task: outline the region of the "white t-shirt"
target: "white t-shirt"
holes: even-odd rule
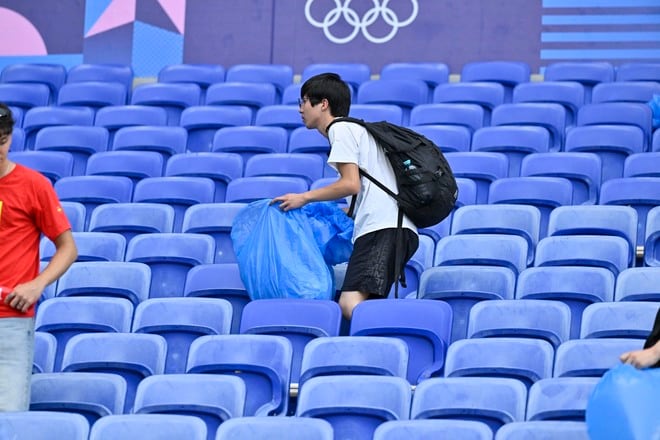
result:
[[[337,163],[353,163],[357,165],[394,192],[398,193],[395,176],[389,161],[382,148],[378,146],[373,138],[364,127],[354,123],[344,122],[338,122],[332,125],[328,134],[331,147],[328,160],[329,165],[337,170]],[[367,178],[362,175],[361,180],[361,189],[357,197],[355,208],[355,219],[353,240],[368,233],[388,228],[397,228],[398,206],[394,199]],[[416,232],[416,226],[404,215],[403,226]]]

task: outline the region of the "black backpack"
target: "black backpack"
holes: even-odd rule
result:
[[[334,122],[344,121],[360,124],[373,136],[376,142],[384,149],[396,176],[398,194],[394,193],[365,171],[360,169],[360,174],[366,177],[396,200],[401,211],[418,227],[422,228],[435,225],[447,217],[454,207],[458,194],[457,184],[448,162],[437,145],[422,135],[412,130],[385,121],[371,122],[349,117],[341,117],[334,120],[327,127],[326,132]]]

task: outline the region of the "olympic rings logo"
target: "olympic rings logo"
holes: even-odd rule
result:
[[[388,7],[389,0],[372,0],[374,6],[370,9],[360,18],[357,12],[349,7],[352,0],[344,0],[343,5],[340,0],[334,0],[335,8],[329,11],[321,21],[317,20],[311,16],[311,7],[315,0],[307,0],[305,7],[305,16],[307,20],[312,26],[323,29],[324,35],[332,42],[338,44],[343,44],[353,41],[360,31],[364,37],[369,41],[376,44],[381,44],[392,40],[397,33],[399,28],[407,26],[413,22],[417,16],[419,7],[417,0],[411,0],[412,6],[412,11],[409,17],[401,22],[395,11]],[[373,36],[369,31],[369,27],[375,23],[381,17],[386,24],[392,28],[387,35],[380,37]],[[331,27],[337,23],[342,17],[353,29],[346,37],[338,37],[332,34]]]

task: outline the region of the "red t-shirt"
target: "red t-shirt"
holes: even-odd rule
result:
[[[72,228],[62,208],[51,183],[39,173],[16,163],[14,170],[0,179],[0,285],[12,288],[19,284],[33,280],[39,274],[39,244],[42,233],[51,240],[55,240],[59,235]],[[34,305],[25,313],[19,312],[0,301],[0,318],[13,317],[27,317],[34,316]]]

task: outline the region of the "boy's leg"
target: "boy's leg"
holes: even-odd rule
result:
[[[348,321],[350,321],[352,317],[353,309],[360,303],[368,299],[370,295],[361,292],[353,291],[345,291],[340,294],[338,302],[341,308],[343,317]]]
[[[7,411],[28,411],[30,402],[30,388],[34,350],[34,318],[1,318],[0,323],[0,412]]]

